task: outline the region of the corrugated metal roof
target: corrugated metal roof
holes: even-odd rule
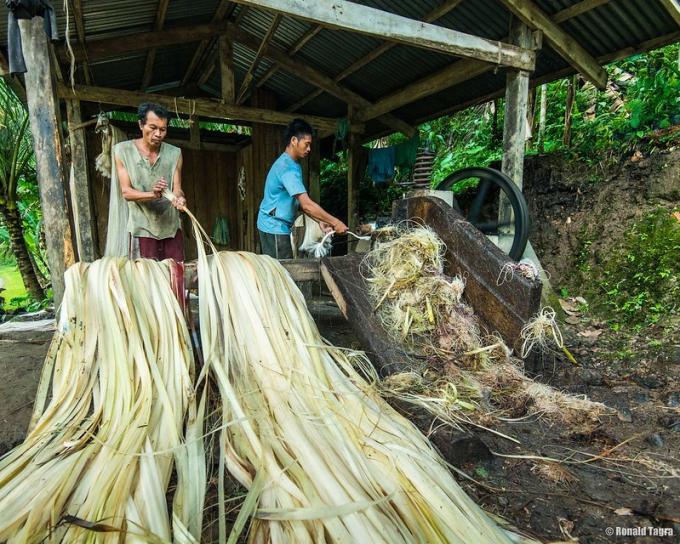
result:
[[[610,56],[627,48],[634,50],[641,44],[667,36],[680,37],[680,31],[659,0],[612,0],[559,24],[594,57]],[[371,101],[376,101],[458,60],[447,55],[398,44],[345,79],[342,84]],[[88,41],[143,32],[153,28],[158,1],[132,0],[83,0],[84,24]],[[322,29],[292,57],[333,78],[384,43],[376,38],[338,30]],[[403,107],[394,113],[412,123],[426,119],[438,113],[502,91],[505,81],[504,70],[495,70]],[[442,26],[495,40],[507,37],[511,15],[498,0],[465,0],[434,23]],[[140,88],[147,53],[140,52],[90,63],[96,85],[129,89]],[[196,49],[196,43],[158,49],[151,86],[180,85]],[[212,20],[220,0],[172,0],[169,5],[164,26],[169,27],[204,23]],[[315,91],[315,87],[294,74],[278,69],[262,86],[276,94],[280,109],[285,109]],[[445,0],[363,0],[358,3],[420,20]],[[284,15],[270,45],[287,52],[316,25]],[[260,39],[267,33],[274,16],[265,11],[234,4],[232,18],[239,17],[241,28]],[[538,55],[534,79],[562,75],[569,71],[569,65],[546,42]],[[334,116],[345,116],[347,105],[333,96],[323,93],[301,107],[300,113]],[[237,90],[256,54],[250,48],[235,44],[234,61]],[[581,0],[532,0],[551,17]],[[265,56],[254,73],[256,82],[272,67],[273,62]],[[60,32],[63,37],[67,21],[60,2],[55,2]],[[0,7],[0,39],[6,40],[6,7]],[[220,85],[219,74],[215,71],[204,87],[216,92]],[[211,40],[211,45],[202,62],[215,62],[215,40]],[[367,130],[382,130],[379,121],[370,121]],[[74,20],[71,12],[70,29],[72,41],[76,41]],[[195,74],[204,72],[202,65]]]

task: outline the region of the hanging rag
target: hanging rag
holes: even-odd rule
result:
[[[230,240],[228,223],[227,219],[223,216],[218,216],[215,221],[212,233],[212,240],[216,245],[221,246],[227,246]]]
[[[368,158],[367,174],[373,181],[376,184],[386,183],[393,179],[395,166],[395,146],[391,146],[384,148],[377,148],[369,149]]]
[[[44,29],[48,39],[53,41],[58,39],[56,16],[55,12],[49,0],[5,0],[6,7],[8,8],[8,58],[9,70],[11,74],[24,73],[27,71],[24,60],[21,35],[19,27],[18,20],[23,19],[30,19],[37,16],[44,17]]]
[[[338,142],[342,148],[345,144],[349,130],[349,120],[346,118],[339,118],[336,122],[336,129],[334,137],[333,148],[333,156],[338,150]]]
[[[127,201],[123,198],[118,178],[113,148],[118,143],[127,139],[126,133],[113,125],[109,125],[111,132],[111,144],[109,152],[111,156],[109,160],[110,167],[109,208],[104,256],[130,257],[138,257],[138,243],[131,247],[135,240],[131,241],[127,231],[128,215],[128,208]]]
[[[416,161],[417,152],[420,142],[420,138],[419,134],[415,134],[412,138],[395,146],[395,166],[412,169]]]
[[[95,158],[95,169],[104,177],[110,179],[111,175],[112,159],[112,134],[113,130],[111,126],[108,118],[105,113],[101,112],[98,115],[94,132],[101,135],[102,152]]]

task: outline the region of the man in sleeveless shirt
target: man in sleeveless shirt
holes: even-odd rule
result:
[[[257,222],[262,253],[278,259],[288,259],[293,257],[290,235],[297,211],[301,209],[304,214],[319,222],[321,229],[326,232],[333,230],[340,234],[345,233],[348,229],[344,223],[324,210],[320,205],[311,200],[304,185],[300,160],[308,156],[312,146],[312,127],[303,119],[294,119],[287,127],[284,137],[286,148],[273,164],[267,176],[264,189],[264,197],[260,205]]]
[[[160,105],[145,102],[138,107],[139,126],[141,131],[141,138],[122,142],[114,146],[117,172],[123,197],[127,201],[129,211],[127,228],[130,238],[130,256],[134,254],[132,247],[137,241],[140,257],[160,260],[170,258],[179,262],[184,260],[183,242],[179,211],[184,209],[186,203],[181,183],[182,158],[180,149],[163,141],[166,137],[169,117],[168,111]],[[162,195],[167,189],[175,196],[172,202]]]

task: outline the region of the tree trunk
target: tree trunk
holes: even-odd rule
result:
[[[534,139],[534,128],[536,116],[535,114],[536,104],[536,88],[529,90],[528,102],[527,107],[527,131],[525,148],[527,152],[533,147]]]
[[[502,138],[502,134],[499,127],[498,118],[498,111],[499,105],[498,100],[494,100],[493,103],[492,129],[492,145],[497,145],[501,143]]]
[[[30,255],[24,239],[21,218],[17,208],[1,208],[0,213],[2,216],[9,234],[11,247],[14,256],[25,287],[32,298],[37,301],[41,301],[45,296],[34,270]]]
[[[539,125],[539,151],[543,154],[545,147],[545,132],[546,128],[547,106],[547,84],[543,84],[541,87],[541,98],[540,102]]]
[[[571,137],[572,117],[577,81],[577,76],[572,76],[574,77],[568,80],[568,84],[566,101],[564,126],[563,141],[564,146],[569,147],[571,146]]]

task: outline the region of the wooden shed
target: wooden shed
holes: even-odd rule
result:
[[[183,148],[185,184],[189,205],[209,230],[219,216],[229,223],[231,249],[256,250],[255,219],[267,169],[282,149],[281,127],[295,117],[304,117],[315,127],[317,142],[332,139],[339,124],[349,128],[348,204],[350,227],[355,219],[357,184],[353,163],[356,146],[393,132],[413,135],[419,123],[499,97],[506,96],[503,170],[521,187],[528,88],[577,72],[601,89],[608,79],[602,64],[680,40],[680,7],[677,0],[366,0],[157,0],[142,2],[127,0],[72,0],[55,3],[57,39],[47,40],[41,16],[18,21],[27,71],[21,76],[9,76],[7,7],[0,16],[0,72],[28,104],[35,146],[50,265],[57,303],[63,291],[63,272],[75,259],[90,260],[101,254],[108,202],[103,181],[91,167],[100,145],[91,128],[76,129],[99,111],[133,111],[140,102],[156,101],[192,121],[189,128],[175,130],[171,137]],[[319,197],[319,147],[304,167],[312,198]],[[204,121],[249,127],[247,131],[224,133],[198,127]],[[62,146],[68,146],[76,177],[72,188],[65,181]],[[133,136],[136,127],[122,122],[119,126]]]

